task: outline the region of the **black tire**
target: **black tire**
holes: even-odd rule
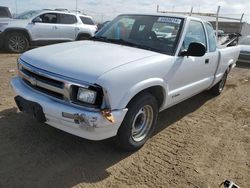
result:
[[[223,76],[221,80],[209,90],[210,93],[216,96],[220,95],[222,92],[226,83],[228,72],[229,71],[226,71]]]
[[[86,34],[81,34],[83,35],[79,35],[77,38],[77,40],[89,40],[87,39],[91,38],[91,36]]]
[[[29,42],[27,38],[24,34],[17,32],[13,32],[8,34],[7,35],[5,41],[5,46],[6,50],[8,50],[10,52],[17,53],[21,53],[25,51],[29,48]]]
[[[128,111],[118,131],[118,133],[116,137],[115,136],[115,141],[118,147],[121,149],[128,151],[132,151],[137,150],[142,147],[152,134],[155,128],[157,120],[159,110],[157,100],[152,95],[148,93],[144,93],[135,97],[127,106],[128,110]]]

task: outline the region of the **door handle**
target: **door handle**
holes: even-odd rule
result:
[[[209,59],[206,59],[205,62],[205,64],[208,64],[209,63]]]
[[[58,29],[58,27],[57,26],[53,26],[54,29]]]

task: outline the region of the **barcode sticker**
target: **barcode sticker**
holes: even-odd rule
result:
[[[180,24],[181,23],[181,19],[176,18],[164,17],[159,17],[157,21],[160,22],[167,23],[171,23]]]

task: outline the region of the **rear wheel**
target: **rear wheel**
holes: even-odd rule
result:
[[[150,94],[146,93],[147,94],[140,95],[134,98],[128,105],[128,111],[126,115],[115,139],[116,142],[119,148],[130,151],[132,150],[136,150],[143,146],[145,143],[150,137],[155,127],[157,119],[158,113],[158,104],[156,99]]]
[[[217,96],[218,94],[219,96],[222,92],[226,83],[227,75],[228,75],[227,71],[226,71],[223,76],[221,80],[209,90],[210,93]]]
[[[25,51],[29,48],[29,42],[27,38],[24,34],[16,32],[11,32],[13,33],[7,34],[5,42],[5,47],[8,51],[16,53],[21,53]]]

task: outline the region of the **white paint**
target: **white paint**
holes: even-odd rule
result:
[[[95,115],[100,119],[99,125],[108,125],[103,127],[102,132],[84,132],[79,130],[73,122],[67,122],[61,119],[61,112],[73,113],[79,113],[79,109],[74,107],[56,102],[28,88],[17,78],[12,80],[12,85],[17,94],[22,96],[28,100],[38,102],[43,108],[49,120],[47,123],[64,131],[89,139],[104,139],[115,135],[125,115],[124,110],[131,99],[137,94],[143,90],[153,86],[158,86],[162,88],[164,95],[164,101],[160,109],[160,111],[165,109],[209,88],[219,81],[230,65],[234,64],[237,60],[239,53],[239,47],[231,47],[223,49],[217,49],[217,51],[212,53],[207,52],[203,57],[181,57],[177,55],[184,38],[190,19],[196,19],[190,17],[186,17],[184,28],[176,55],[172,56],[141,49],[103,42],[85,41],[53,45],[32,50],[22,55],[21,59],[32,66],[64,76],[98,85],[103,88],[106,102],[112,111],[117,112],[114,119],[118,119],[114,127],[99,115]],[[206,64],[205,60],[209,58],[210,63]],[[97,112],[87,112],[91,114]],[[202,21],[197,18],[196,20]]]

